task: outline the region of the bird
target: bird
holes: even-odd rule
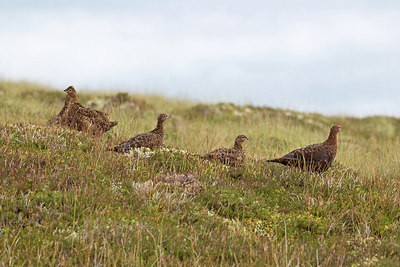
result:
[[[70,95],[68,94],[67,90],[72,90],[72,88],[74,87],[70,86],[68,88],[63,91],[66,92],[67,92],[64,105],[60,112],[58,114],[47,121],[47,125],[49,126],[61,124],[61,121],[63,116],[66,111],[71,105],[74,100],[75,99],[71,99]],[[76,96],[75,97],[76,99]],[[77,99],[76,100],[77,102]]]
[[[267,160],[267,162],[279,163],[285,165],[298,167],[302,169],[306,168],[306,169],[317,172],[321,172],[325,171],[330,168],[335,158],[337,151],[337,136],[341,129],[341,125],[335,125],[331,127],[329,136],[328,136],[327,140],[322,143],[314,144],[299,148],[279,158]]]
[[[127,153],[133,148],[145,147],[150,148],[163,147],[164,145],[163,141],[164,133],[164,124],[167,118],[169,117],[168,114],[163,113],[158,116],[157,126],[152,131],[144,133],[139,134],[133,137],[128,140],[121,143],[113,148],[109,150],[119,153]]]
[[[202,158],[206,158],[205,159],[218,161],[225,165],[236,167],[240,167],[244,162],[246,158],[245,152],[242,146],[242,145],[245,141],[250,139],[247,136],[243,135],[238,135],[235,140],[234,145],[232,148],[220,148],[212,151],[202,156]]]
[[[70,86],[63,91],[67,93],[64,106],[57,116],[54,117],[47,122],[48,125],[60,125],[69,127],[76,130],[81,131],[88,132],[94,134],[102,134],[108,131],[119,123],[116,121],[110,121],[107,113],[97,110],[89,108],[84,107],[79,101],[77,97],[77,92],[73,86]]]

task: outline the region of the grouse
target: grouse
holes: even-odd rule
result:
[[[150,132],[139,134],[133,137],[128,140],[121,143],[117,146],[109,150],[111,150],[120,153],[125,153],[129,152],[131,148],[146,147],[151,148],[160,147],[164,146],[163,142],[164,132],[164,124],[169,115],[163,113],[158,116],[158,120],[156,128]]]
[[[336,125],[331,127],[329,137],[325,142],[317,144],[313,144],[308,146],[297,149],[283,156],[283,157],[270,160],[267,160],[267,162],[272,162],[279,163],[284,165],[295,166],[303,169],[304,168],[308,169],[312,171],[321,172],[325,171],[330,168],[333,162],[336,155],[337,149],[337,135],[341,130],[341,125]]]
[[[93,134],[101,134],[106,132],[119,123],[116,121],[110,121],[107,113],[93,109],[87,108],[80,104],[77,98],[77,94],[75,89],[73,86],[69,86],[68,88],[63,91],[67,93],[64,106],[57,116],[49,120],[47,124],[50,125],[54,124],[58,124],[69,127],[76,130],[81,131],[89,132]]]
[[[233,148],[223,148],[217,149],[208,153],[203,156],[202,157],[206,159],[219,161],[223,164],[231,166],[238,167],[242,165],[244,163],[246,156],[242,146],[243,142],[245,142],[249,138],[244,135],[240,135],[236,137],[235,142]]]

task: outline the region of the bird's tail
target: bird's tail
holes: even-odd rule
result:
[[[207,158],[206,155],[200,154],[193,154],[193,156],[198,158],[205,159]]]
[[[125,153],[124,149],[118,146],[110,148],[108,148],[108,152],[109,151],[120,153]]]
[[[118,121],[114,121],[110,122],[110,123],[107,128],[106,131],[108,131],[112,128],[118,124]]]
[[[266,160],[266,162],[271,162],[280,163],[281,162],[280,159],[269,159],[271,160]]]
[[[130,149],[131,151],[131,146],[127,143],[124,142],[120,144],[119,145],[112,148],[107,149],[110,151],[111,151],[119,153],[129,153]]]

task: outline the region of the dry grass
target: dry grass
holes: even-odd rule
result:
[[[229,104],[205,105],[152,96],[98,93],[77,93],[83,104],[106,110],[120,124],[100,139],[94,139],[74,131],[45,127],[45,121],[61,109],[64,99],[63,93],[39,85],[3,81],[0,87],[0,265],[188,265],[321,265],[326,266],[349,265],[396,265],[400,260],[399,232],[400,228],[400,119],[386,117],[376,117],[361,119],[346,117],[331,117],[265,108],[241,107]],[[343,130],[339,135],[339,152],[333,167],[327,172],[320,175],[266,163],[262,159],[280,155],[300,146],[324,140],[332,124],[341,124]],[[137,133],[150,130],[155,126],[157,115],[162,111],[171,115],[166,124],[166,145],[172,149],[153,151],[136,151],[127,156],[107,152],[106,148]],[[252,139],[244,145],[249,158],[245,167],[237,169],[209,163],[195,157],[192,153],[203,153],[220,146],[232,146],[237,134],[244,134]]]

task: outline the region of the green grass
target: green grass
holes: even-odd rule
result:
[[[352,118],[348,117],[329,117],[284,110],[227,104],[201,104],[148,95],[131,95],[123,94],[77,92],[82,104],[107,111],[120,124],[101,138],[92,138],[81,133],[59,128],[47,128],[44,123],[62,108],[65,96],[62,90],[24,82],[1,81],[0,89],[0,265],[117,265],[288,265],[397,265],[400,259],[400,119],[389,117]],[[332,124],[340,124],[343,130],[339,135],[337,157],[331,169],[323,174],[317,174],[267,163],[263,159],[278,156],[304,145],[325,140]],[[107,148],[136,134],[154,128],[157,115],[163,112],[170,114],[165,127],[165,144],[174,150],[157,150],[153,152],[135,152],[128,156],[107,152]],[[235,136],[244,134],[252,139],[244,144],[248,157],[246,166],[235,169],[205,162],[192,154],[206,152],[218,147],[232,146]],[[178,173],[191,178],[180,183],[176,178]]]

